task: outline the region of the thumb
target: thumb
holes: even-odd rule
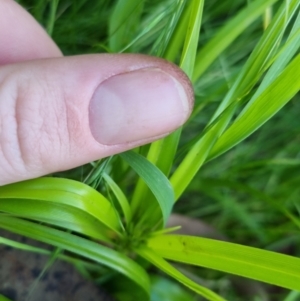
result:
[[[186,121],[192,109],[193,95],[189,80],[177,67],[162,60],[141,55],[87,55],[85,56],[45,59],[10,65],[0,67],[0,185],[36,177],[53,172],[72,168],[100,158],[105,157],[154,140],[167,135]]]

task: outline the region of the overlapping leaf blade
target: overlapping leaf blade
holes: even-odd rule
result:
[[[200,33],[200,28],[201,24],[204,0],[194,0],[189,5],[184,14],[181,15],[181,21],[187,27],[183,32],[182,28],[180,34],[185,34],[185,39],[178,39],[184,41],[180,63],[180,67],[190,76],[193,74],[194,66]],[[181,134],[181,129],[179,129],[169,136],[156,142],[152,143],[148,154],[147,159],[158,167],[165,175],[169,175],[173,162]],[[141,181],[139,181],[135,193],[134,204],[140,202],[144,197],[151,200],[151,196],[148,192],[147,186]],[[148,209],[149,207],[149,212],[155,212],[153,202],[149,202]],[[152,219],[153,220],[147,222],[148,224],[158,222]],[[179,35],[175,31],[174,36]],[[153,213],[152,216],[157,215]],[[186,21],[182,19],[187,19]]]
[[[0,187],[0,200],[18,199],[29,202],[36,200],[37,207],[42,202],[44,202],[45,209],[48,206],[55,208],[56,207],[58,211],[61,210],[61,215],[63,215],[64,210],[70,209],[70,212],[82,212],[84,216],[90,215],[90,219],[95,219],[116,232],[119,232],[119,221],[115,210],[108,200],[98,192],[85,184],[71,180],[54,178],[41,178],[39,179],[31,180]],[[18,209],[16,206],[14,214],[18,214]],[[19,213],[21,216],[24,212],[20,209]],[[76,213],[74,216],[75,220],[76,220]],[[9,202],[5,203],[9,206]]]
[[[290,64],[256,99],[247,106],[234,123],[229,127],[215,144],[208,158],[213,158],[221,154],[235,145],[247,137],[266,122],[284,106],[300,89],[300,55],[298,55]]]
[[[264,12],[266,8],[276,2],[278,0],[257,0],[251,2],[232,19],[215,35],[212,40],[207,43],[197,54],[197,55],[193,77],[194,81],[198,79],[205,71],[218,57],[243,31]]]
[[[34,220],[45,223],[71,231],[77,232],[95,239],[98,239],[104,241],[109,241],[109,237],[111,231],[96,219],[87,213],[71,206],[49,202],[19,198],[17,199],[0,199],[0,211],[16,216]]]
[[[124,254],[115,251],[92,241],[68,233],[27,221],[2,215],[0,219],[0,228],[44,242],[55,246],[97,262],[117,271],[137,283],[145,292],[145,301],[149,293],[149,279],[144,269]]]
[[[118,52],[130,43],[134,37],[138,26],[141,14],[143,7],[144,0],[118,0],[114,8],[112,15],[110,19],[109,28],[109,32],[110,36],[109,43],[110,49],[114,52]]]
[[[287,4],[283,4],[254,50],[232,86],[214,114],[200,139],[192,147],[174,173],[171,178],[171,182],[174,188],[176,198],[177,200],[206,160],[218,138],[222,135],[229,123],[240,101],[246,97],[270,64],[277,52],[277,48],[287,27],[289,21],[295,13],[300,3],[296,0],[292,0]]]

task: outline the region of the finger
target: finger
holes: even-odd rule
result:
[[[171,132],[184,123],[192,110],[193,95],[189,80],[177,67],[160,59],[139,55],[87,55],[83,56],[39,60],[0,67],[0,184],[4,184],[36,177],[56,171],[67,169],[150,142]]]
[[[35,21],[33,17],[29,14],[14,1],[12,0],[0,0],[0,65],[13,63],[40,58],[54,57],[61,56],[61,52],[42,27]]]

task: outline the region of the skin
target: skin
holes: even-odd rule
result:
[[[33,178],[57,171],[65,170],[151,142],[168,134],[183,124],[189,117],[193,104],[193,93],[190,82],[184,73],[174,65],[158,58],[141,55],[102,54],[64,57],[58,47],[35,20],[22,8],[12,0],[0,0],[0,186],[15,182]],[[115,122],[110,122],[108,111]],[[115,105],[113,99],[117,99]]]

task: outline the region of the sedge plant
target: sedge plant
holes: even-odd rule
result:
[[[256,149],[272,153],[276,146],[276,136],[270,147],[258,135],[263,125],[276,129],[276,124],[269,120],[295,97],[300,87],[300,29],[299,0],[208,1],[202,0],[174,0],[154,1],[138,0],[94,1],[93,13],[89,10],[90,4],[86,0],[70,2],[53,0],[47,2],[36,0],[34,6],[22,1],[67,53],[88,52],[141,52],[161,57],[178,64],[194,83],[196,98],[194,112],[186,125],[165,138],[151,144],[109,158],[105,158],[68,172],[0,187],[0,228],[56,246],[55,257],[72,262],[84,273],[92,269],[91,262],[101,265],[102,282],[110,283],[118,300],[151,300],[156,300],[149,287],[158,287],[154,279],[150,285],[148,269],[153,266],[207,300],[226,300],[226,296],[218,290],[201,283],[175,262],[253,279],[287,289],[286,300],[298,300],[300,288],[300,258],[274,251],[275,247],[263,248],[284,233],[271,234],[266,238],[260,220],[251,215],[248,205],[238,203],[239,194],[245,195],[254,206],[267,206],[275,215],[285,219],[286,231],[292,230],[299,239],[300,217],[300,206],[298,201],[300,176],[297,171],[300,160],[283,154],[273,154],[271,159],[244,160]],[[250,232],[246,237],[255,237],[259,243],[248,246],[246,240],[241,244],[201,237],[174,234],[178,227],[167,228],[167,223],[174,207],[186,212],[195,210],[194,216],[219,215],[224,228],[230,224],[221,211],[232,210],[242,226]],[[100,34],[90,33],[91,42],[75,27],[67,39],[62,33],[85,9],[91,14],[77,21],[80,29],[88,31],[86,18],[101,26]],[[1,238],[1,242],[15,247],[45,254],[50,252]],[[178,290],[170,300],[195,300],[188,294]],[[268,182],[263,188],[254,178],[266,176],[268,170]],[[74,37],[82,42],[75,50],[71,41]],[[241,172],[248,181],[239,181],[236,172]],[[244,148],[237,150],[234,159],[232,153],[246,139]],[[127,290],[119,283],[124,283],[135,290]],[[288,136],[289,142],[295,139],[295,133]],[[203,202],[192,201],[201,195]],[[266,217],[273,223],[273,214]],[[169,288],[175,285],[164,280]],[[226,175],[217,177],[218,172]],[[103,24],[96,23],[103,18]]]

